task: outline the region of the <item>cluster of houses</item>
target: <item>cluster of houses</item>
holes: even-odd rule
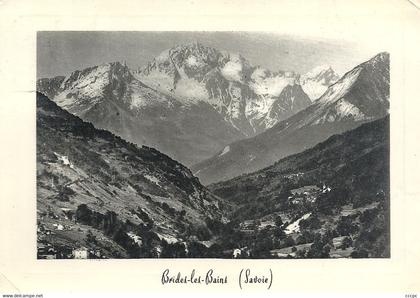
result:
[[[40,259],[56,259],[57,257],[57,252],[56,250],[51,244],[47,243],[38,243],[37,250],[37,258]]]
[[[89,259],[106,258],[102,256],[100,250],[89,249],[85,247],[80,247],[73,249],[69,247],[55,247],[48,241],[48,237],[55,234],[57,230],[58,231],[72,230],[72,227],[58,223],[54,223],[48,227],[44,225],[39,223],[38,225],[37,232],[38,232],[37,239],[38,244],[37,249],[37,255],[38,259]]]
[[[303,176],[303,173],[301,172],[297,173],[295,173],[284,176],[289,179],[298,178]]]
[[[102,256],[100,250],[97,250],[89,249],[85,247],[80,247],[76,249],[73,249],[72,254],[74,259],[92,259],[105,258],[105,256]]]
[[[318,196],[322,193],[326,193],[331,191],[331,188],[327,186],[324,184],[322,188],[322,189],[315,185],[309,185],[305,186],[295,189],[290,190],[291,195],[288,198],[289,202],[294,205],[306,203],[313,203],[317,200]]]
[[[258,227],[257,228],[257,223],[253,220],[246,220],[242,222],[241,222],[239,226],[241,232],[245,233],[246,234],[250,234],[254,232]]]
[[[39,236],[46,235],[51,235],[56,234],[52,231],[59,231],[72,230],[72,227],[58,223],[54,223],[53,225],[52,223],[52,228],[45,227],[44,225],[39,224],[37,230]]]
[[[89,249],[83,246],[75,249],[67,248],[62,248],[58,249],[54,247],[49,243],[38,243],[37,251],[37,255],[38,259],[92,259],[105,258],[99,250]]]

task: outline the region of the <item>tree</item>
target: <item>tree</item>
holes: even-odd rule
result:
[[[301,249],[303,250],[298,250],[296,253],[296,257],[299,258],[305,258],[307,253],[306,249]]]
[[[353,223],[352,224],[352,219],[350,217],[346,216],[347,217],[341,217],[338,222],[336,230],[339,235],[344,236],[348,236],[358,231],[359,229],[358,225]]]
[[[317,214],[312,214],[308,219],[304,219],[300,221],[299,225],[301,229],[306,229],[315,230],[320,228],[322,223],[321,222],[318,217]]]
[[[279,239],[283,239],[287,236],[286,235],[284,231],[281,227],[279,227],[275,229],[273,235]]]
[[[168,244],[164,239],[162,242],[162,248],[161,257],[164,258],[185,258],[186,256],[186,251],[185,246],[184,244],[179,242],[174,243],[170,243]]]
[[[281,227],[283,224],[283,222],[280,216],[277,216],[275,219],[275,224],[277,227]]]
[[[328,244],[329,240],[327,237],[323,237],[319,234],[316,234],[315,239],[308,252],[307,255],[308,258],[328,258],[330,253],[331,247],[329,243]]]
[[[96,238],[91,231],[92,230],[88,230],[87,236],[86,237],[86,241],[89,243],[95,243],[97,242]]]
[[[296,244],[298,245],[305,244],[306,242],[306,240],[304,236],[303,235],[299,235],[296,240]]]
[[[353,242],[350,237],[345,237],[343,240],[342,244],[341,245],[341,249],[343,249],[343,250],[348,248],[352,246],[353,244]]]
[[[91,219],[92,212],[88,207],[86,204],[82,204],[78,206],[76,212],[76,220],[80,221],[82,223],[89,224]]]
[[[289,236],[285,238],[283,245],[283,247],[287,247],[294,246],[296,244],[293,238],[294,237]]]
[[[208,257],[213,258],[219,258],[223,255],[223,251],[222,246],[216,243],[212,245],[211,245],[208,250]]]
[[[188,245],[188,251],[187,256],[191,258],[201,258],[206,256],[207,254],[207,249],[203,244],[193,241],[195,242],[190,242]]]
[[[359,250],[357,250],[352,252],[351,255],[352,258],[368,258],[369,255],[367,251],[363,249]]]

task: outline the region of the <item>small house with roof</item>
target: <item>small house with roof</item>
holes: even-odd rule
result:
[[[88,259],[89,257],[89,253],[88,249],[84,247],[79,247],[81,248],[74,249],[72,253],[73,253],[74,260],[75,259]]]

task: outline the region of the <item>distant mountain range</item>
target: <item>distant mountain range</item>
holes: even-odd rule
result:
[[[368,61],[359,65],[347,73],[339,80],[328,88],[326,92],[309,106],[289,118],[278,123],[266,131],[251,138],[240,140],[228,145],[213,157],[197,164],[192,167],[194,174],[198,176],[204,184],[208,184],[233,178],[244,173],[249,173],[266,167],[286,156],[300,152],[311,147],[333,135],[356,127],[365,122],[374,120],[386,116],[389,109],[389,53],[380,53]]]
[[[250,65],[246,59],[239,55],[220,51],[197,43],[175,47],[163,52],[142,69],[131,70],[123,63],[115,62],[75,71],[66,77],[62,76],[37,80],[37,90],[49,97],[61,107],[100,128],[106,129],[134,143],[154,147],[186,165],[192,165],[210,157],[231,142],[258,134],[309,106],[313,100],[339,77],[330,67],[319,67],[302,76],[293,72],[280,71],[276,72]]]

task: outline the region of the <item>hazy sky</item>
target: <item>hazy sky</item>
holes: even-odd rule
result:
[[[316,66],[323,64],[330,65],[341,75],[355,66],[375,55],[374,51],[368,50],[361,44],[347,41],[306,39],[301,37],[286,36],[273,33],[249,32],[102,32],[98,31],[94,32],[54,31],[56,32],[38,32],[37,41],[37,78],[66,75],[75,70],[113,61],[126,61],[129,67],[134,68],[140,67],[145,65],[161,52],[176,45],[197,41],[205,45],[218,49],[241,54],[250,61],[251,65],[260,65],[273,71],[282,70],[292,70],[303,74]]]

